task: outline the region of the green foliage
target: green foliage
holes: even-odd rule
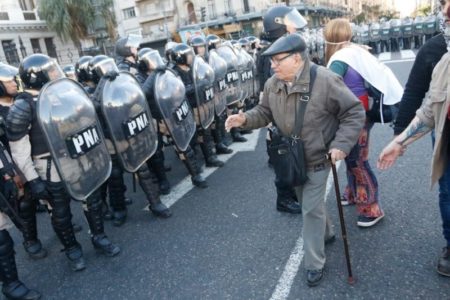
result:
[[[366,21],[366,16],[364,12],[362,12],[356,16],[354,20],[354,23],[358,24],[365,23]]]
[[[426,16],[430,14],[431,12],[431,6],[429,5],[424,5],[420,7],[419,7],[415,13],[416,16]]]
[[[383,18],[387,20],[396,19],[394,18],[399,18],[399,12],[397,11],[387,10],[382,12],[379,17],[380,19]]]
[[[88,29],[92,29],[95,19],[99,17],[104,18],[108,33],[112,39],[115,37],[115,29],[116,23],[113,11],[113,0],[99,0],[95,1],[89,0],[42,0],[39,9],[39,14],[40,18],[46,20],[47,25],[51,30],[55,31],[60,38],[65,41],[72,40],[76,46],[80,47],[80,41],[88,37],[90,33]]]

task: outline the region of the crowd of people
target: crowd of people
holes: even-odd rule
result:
[[[0,277],[3,283],[2,293],[9,299],[39,299],[42,295],[20,281],[15,263],[14,243],[8,231],[14,224],[22,234],[25,252],[33,259],[42,259],[48,254],[38,237],[36,212],[43,209],[50,215],[52,227],[62,245],[72,270],[79,271],[86,269],[82,248],[74,235],[79,226],[71,221],[71,199],[81,200],[95,250],[109,257],[118,255],[122,249],[105,234],[104,220],[112,220],[113,226],[121,226],[127,220],[127,207],[132,201],[126,197],[125,173],[134,173],[154,215],[161,218],[171,218],[172,211],[161,202],[160,194],[170,194],[171,188],[163,147],[172,147],[190,175],[193,186],[204,189],[208,184],[202,173],[201,151],[205,167],[223,167],[219,155],[231,153],[230,142],[246,142],[245,134],[256,128],[267,127],[267,152],[275,173],[276,210],[302,215],[307,284],[313,287],[322,281],[325,262],[325,245],[336,238],[325,204],[326,181],[332,164],[345,159],[347,184],[341,201],[343,205],[357,205],[357,226],[372,227],[382,220],[386,213],[380,205],[377,179],[369,163],[369,140],[371,128],[380,120],[370,114],[375,110],[381,114],[381,122],[393,121],[395,138],[381,153],[378,163],[380,169],[388,169],[413,141],[435,128],[432,181],[440,184],[439,201],[447,245],[438,261],[438,273],[450,277],[450,226],[448,121],[450,115],[446,98],[449,39],[450,1],[440,1],[444,17],[441,34],[429,39],[420,49],[404,91],[393,74],[363,47],[353,43],[355,32],[347,19],[332,19],[321,32],[325,47],[312,50],[306,21],[295,8],[277,5],[266,12],[264,18],[264,41],[254,36],[229,41],[213,35],[191,37],[188,43],[167,43],[164,55],[151,48],[139,48],[140,39],[132,34],[116,41],[114,58],[103,55],[80,57],[75,65],[62,69],[54,59],[42,54],[34,54],[25,58],[18,68],[0,62],[0,112],[1,118],[0,157],[1,187],[0,202]],[[322,67],[312,63],[310,55],[318,50],[323,51]],[[389,106],[389,112],[377,109],[383,105]],[[425,104],[416,114],[429,89]]]

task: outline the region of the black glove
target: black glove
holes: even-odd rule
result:
[[[164,72],[168,69],[166,65],[160,65],[162,66],[158,66],[155,70],[157,72]]]
[[[119,74],[118,72],[114,71],[109,71],[102,77],[104,77],[110,80],[111,81],[115,80],[115,79]]]
[[[44,200],[49,200],[50,196],[47,190],[44,182],[38,177],[38,178],[32,180],[26,183],[29,187],[32,197],[37,200],[41,199]]]

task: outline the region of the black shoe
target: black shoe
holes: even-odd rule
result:
[[[437,272],[441,275],[445,276],[450,277],[450,247],[447,247],[443,249],[443,252],[438,262]]]
[[[323,269],[319,269],[321,270],[307,270],[307,282],[308,286],[317,286],[321,281],[323,277]]]
[[[127,217],[127,211],[125,210],[121,210],[123,211],[114,211],[113,214],[113,225],[117,227],[118,227],[122,226],[125,222]]]
[[[21,281],[17,280],[15,281],[10,283],[6,285],[4,283],[2,290],[2,292],[7,299],[22,300],[34,300],[39,299],[41,298],[41,294],[37,291],[28,289]]]
[[[222,167],[224,166],[224,162],[220,161],[216,156],[209,156],[205,161],[206,168],[207,167]]]
[[[164,195],[168,195],[170,193],[171,189],[170,184],[168,180],[163,180],[159,182],[159,188],[160,194]]]
[[[286,212],[294,214],[301,214],[302,210],[301,208],[301,204],[300,204],[292,199],[286,199],[278,200],[277,198],[277,205],[276,207],[278,211],[282,212]]]
[[[217,144],[216,145],[216,154],[230,154],[234,151],[232,149],[228,148],[225,144],[221,143]]]
[[[239,133],[240,134],[235,134],[232,138],[234,143],[235,142],[247,142],[247,139],[244,137]]]
[[[47,252],[42,246],[41,242],[38,240],[34,241],[27,241],[23,242],[23,245],[26,251],[30,258],[35,259],[41,259],[46,257],[47,256]]]
[[[193,176],[192,175],[191,180],[194,186],[201,188],[207,188],[208,186],[208,185],[205,179],[199,174],[195,176]]]
[[[162,203],[159,203],[155,205],[151,205],[149,208],[152,213],[157,216],[163,218],[168,218],[172,216],[172,214],[169,208],[167,207]]]
[[[125,196],[124,201],[126,205],[131,205],[133,202],[131,198],[126,197]]]
[[[93,245],[97,252],[98,252],[107,256],[111,257],[115,256],[120,253],[121,249],[110,241],[105,234],[101,234],[103,235],[93,236],[91,239]]]
[[[382,215],[378,217],[374,217],[358,216],[358,218],[357,225],[360,227],[369,227],[373,226],[381,220],[384,216],[384,214],[382,214]]]
[[[82,249],[78,246],[71,249],[66,250],[66,255],[70,262],[71,268],[74,271],[80,271],[85,269],[86,268],[85,263],[83,256]]]

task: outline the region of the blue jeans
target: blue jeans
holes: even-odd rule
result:
[[[447,242],[447,247],[450,247],[450,159],[448,159],[447,166],[443,175],[439,181],[439,204],[443,226],[443,235]],[[435,139],[434,130],[432,133],[432,142],[434,146]]]

